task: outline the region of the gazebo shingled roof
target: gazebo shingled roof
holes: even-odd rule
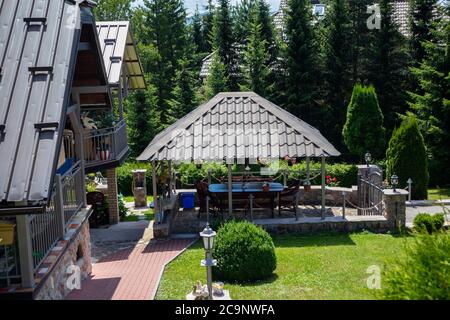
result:
[[[255,160],[259,158],[308,157],[322,157],[339,156],[340,154],[319,131],[303,121],[253,92],[233,92],[218,94],[208,102],[200,106],[157,135],[137,159],[143,161],[147,160],[151,161],[170,160],[177,162],[188,161],[225,161],[232,164],[236,160],[246,159]]]

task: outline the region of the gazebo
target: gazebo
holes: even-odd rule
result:
[[[325,209],[325,158],[341,155],[333,146],[317,129],[255,93],[251,92],[229,92],[218,94],[209,101],[194,110],[158,134],[137,159],[141,161],[152,161],[153,196],[155,212],[159,212],[157,197],[156,170],[157,161],[167,161],[169,169],[169,178],[172,171],[172,163],[191,162],[197,163],[208,162],[226,162],[228,170],[228,213],[233,213],[232,170],[232,164],[256,163],[258,159],[267,159],[278,160],[286,157],[293,158],[305,158],[307,166],[307,175],[309,179],[309,162],[311,158],[321,158],[321,209],[323,217]]]

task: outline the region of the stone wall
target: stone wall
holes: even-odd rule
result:
[[[72,276],[75,268],[68,268],[73,265],[79,268],[81,277],[80,282],[89,276],[92,270],[91,259],[91,253],[89,227],[88,219],[86,219],[80,227],[80,229],[74,238],[68,241],[68,245],[51,272],[50,272],[39,286],[35,293],[34,299],[39,300],[62,300],[69,294],[71,290],[67,285],[68,281],[72,284],[76,283],[79,280]],[[73,279],[77,281],[69,281]]]
[[[326,206],[343,206],[343,196],[342,192],[345,191],[346,193],[346,199],[352,203],[357,204],[358,202],[357,186],[353,186],[352,188],[347,188],[331,187],[326,189]],[[302,187],[300,191],[299,205],[321,205],[321,186],[311,186],[311,189],[307,191]]]

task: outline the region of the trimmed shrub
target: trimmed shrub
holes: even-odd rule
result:
[[[430,234],[437,231],[441,231],[443,228],[445,221],[444,214],[438,214],[432,215],[425,213],[419,213],[415,218],[413,224],[414,222],[414,227],[417,231],[422,232],[426,232]]]
[[[390,177],[395,173],[399,178],[399,188],[403,188],[407,186],[407,181],[410,177],[413,181],[412,190],[412,197],[414,200],[427,199],[427,190],[429,177],[428,170],[426,149],[423,137],[418,128],[417,120],[412,116],[408,116],[403,121],[398,129],[393,132],[386,155],[387,160],[386,167],[386,176]]]
[[[362,157],[368,150],[372,153],[374,157],[378,159],[382,158],[385,148],[385,129],[383,126],[383,115],[378,103],[377,95],[373,86],[364,86],[360,84],[356,84],[353,89],[351,100],[347,110],[346,122],[343,129],[343,137],[346,145],[351,153],[357,156]]]
[[[271,237],[265,230],[247,221],[231,221],[226,223],[220,228],[216,237],[216,242],[213,252],[213,256],[218,262],[217,267],[213,268],[214,276],[220,280],[237,281],[244,282],[265,279],[271,276],[276,267],[275,247]]]
[[[339,163],[333,164],[326,164],[326,174],[337,179],[337,185],[341,187],[350,187],[357,184],[357,174],[358,170],[356,166],[351,164]],[[289,180],[298,179],[306,179],[306,162],[302,161],[301,163],[295,164],[291,167],[287,167],[290,171]],[[315,170],[315,172],[320,172],[321,163],[316,162],[310,161],[310,170]],[[320,175],[311,181],[313,185],[321,185],[321,177]],[[313,177],[318,173],[311,173],[311,177]]]
[[[406,247],[406,255],[393,263],[388,265],[383,275],[383,287],[382,296],[386,299],[413,300],[450,300],[450,234],[441,232],[433,235],[425,234],[418,236],[414,242]]]

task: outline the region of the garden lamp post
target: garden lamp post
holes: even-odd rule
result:
[[[205,251],[205,259],[201,261],[201,266],[205,266],[207,271],[207,284],[208,290],[209,300],[212,300],[212,267],[217,265],[217,261],[212,258],[212,251],[214,244],[214,237],[216,236],[216,232],[210,228],[209,224],[207,224],[204,230],[199,234],[203,239],[203,243]]]
[[[365,155],[365,161],[367,165],[368,169],[370,166],[370,164],[372,160],[372,157],[370,153],[368,151]]]
[[[395,174],[394,173],[391,177],[391,184],[393,187],[393,191],[396,192],[396,187],[398,184],[398,179],[399,179],[397,175]]]

